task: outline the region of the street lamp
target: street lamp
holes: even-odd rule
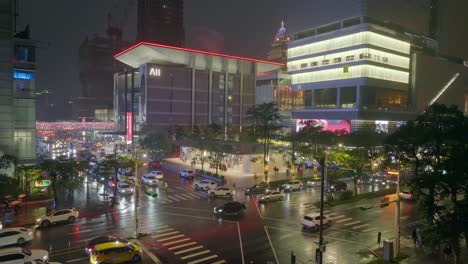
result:
[[[400,156],[400,152],[398,148],[394,146],[386,144],[384,145],[387,146],[391,148],[396,152],[398,161],[397,166],[397,186],[396,193],[395,222],[395,236],[394,255],[396,258],[399,254],[400,248],[400,167],[401,163]]]

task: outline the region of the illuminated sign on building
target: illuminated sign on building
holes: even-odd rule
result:
[[[159,68],[150,68],[149,74],[150,76],[154,76],[158,77],[161,76],[161,69]]]
[[[297,119],[296,122],[296,131],[298,132],[304,128],[313,127],[319,128],[323,131],[328,131],[334,133],[346,133],[350,133],[351,129],[350,121],[348,120],[339,120],[319,119]]]
[[[131,112],[127,112],[127,119],[126,134],[126,138],[127,144],[131,144],[133,140],[133,113]]]
[[[14,79],[19,79],[30,80],[34,80],[34,73],[30,72],[29,72],[14,70],[13,75]]]

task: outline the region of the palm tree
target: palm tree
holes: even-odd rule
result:
[[[281,128],[281,125],[279,124],[280,118],[279,110],[274,102],[269,103],[265,103],[252,106],[247,112],[247,119],[252,122],[254,136],[259,140],[261,140],[263,145],[263,154],[264,180],[267,184],[269,182],[268,171],[269,147],[270,149],[271,140],[275,132]]]

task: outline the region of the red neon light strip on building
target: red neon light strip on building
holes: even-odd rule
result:
[[[161,44],[145,42],[140,42],[114,55],[113,57],[116,58],[142,45],[145,45],[157,47],[170,49],[184,51],[193,53],[197,53],[207,55],[216,56],[234,59],[268,64],[282,66],[286,66],[282,63],[272,62],[271,61],[261,60],[256,59],[237,56],[230,55],[205,51],[186,48],[171,46]]]
[[[126,136],[127,142],[129,143],[133,141],[133,117],[132,112],[127,112],[127,119]]]

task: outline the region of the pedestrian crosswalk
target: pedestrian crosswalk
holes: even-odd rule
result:
[[[221,264],[227,262],[218,255],[192,239],[184,234],[168,226],[160,226],[156,231],[152,233],[151,237],[155,242],[174,254],[177,258],[184,262],[188,264],[208,263],[215,264]]]
[[[209,197],[207,193],[201,192],[193,192],[177,193],[177,191],[173,191],[175,192],[170,192],[166,194],[164,193],[160,193],[154,200],[156,203],[161,204],[166,204],[185,201],[190,200],[200,199]]]

